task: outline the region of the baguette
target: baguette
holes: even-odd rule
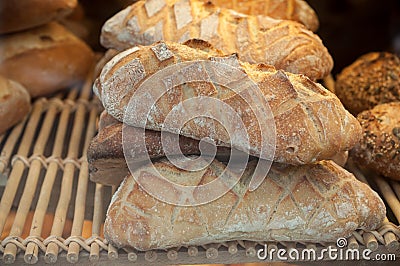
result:
[[[162,145],[161,138],[161,131],[146,130],[145,144],[146,150],[141,149],[140,141],[141,131],[137,128],[127,126],[123,129],[124,125],[121,123],[115,123],[105,127],[100,130],[97,136],[95,136],[88,147],[87,156],[89,164],[90,179],[94,182],[106,185],[119,185],[129,171],[124,155],[122,132],[127,136],[124,140],[131,142],[129,147],[135,154],[135,164],[139,165],[147,162],[147,154],[150,159],[160,158],[165,156],[165,146]],[[180,149],[183,155],[200,155],[199,141],[189,138],[180,136],[179,141]],[[230,149],[225,147],[218,147],[216,155],[218,159],[225,161],[229,158]],[[167,141],[166,145],[172,144]],[[164,133],[168,136],[171,133]],[[202,154],[206,156],[207,154]]]
[[[50,94],[54,92],[77,84],[84,81],[94,61],[94,55],[89,46],[69,32],[62,26],[54,22],[43,26],[22,32],[0,36],[0,74],[8,78],[19,82],[26,88],[32,97],[36,97]]]
[[[256,163],[252,160],[237,184],[229,191],[218,199],[202,205],[194,206],[176,206],[161,201],[148,194],[137,184],[135,180],[163,188],[166,194],[180,199],[181,194],[153,175],[152,165],[137,169],[133,174],[126,177],[111,200],[107,213],[104,228],[104,233],[107,240],[117,247],[132,247],[138,250],[163,249],[185,246],[195,246],[237,240],[262,241],[293,241],[318,243],[335,241],[341,237],[349,237],[355,229],[376,230],[385,219],[385,205],[376,193],[367,185],[355,179],[353,175],[330,161],[325,161],[299,167],[286,167],[274,165],[259,188],[251,193],[247,187]],[[180,185],[203,185],[215,180],[226,166],[216,160],[206,169],[195,172],[186,172],[175,167],[165,160],[160,160],[153,165],[168,180],[179,180]],[[192,196],[196,197],[196,189]]]
[[[138,45],[148,45],[161,40],[176,42],[183,42],[189,39],[198,38],[209,42],[219,49],[228,54],[237,52],[242,60],[252,63],[264,63],[289,72],[305,74],[313,80],[320,79],[329,74],[333,66],[333,61],[328,51],[318,36],[313,33],[297,22],[286,20],[276,20],[268,17],[258,16],[249,16],[237,13],[228,9],[217,8],[210,2],[205,3],[197,0],[151,0],[149,1],[140,1],[130,6],[118,13],[104,24],[101,35],[101,44],[107,48],[122,50]]]
[[[249,15],[262,15],[271,17],[275,19],[290,20],[296,21],[304,25],[313,32],[317,31],[319,24],[318,18],[314,10],[308,5],[306,1],[300,0],[271,0],[267,1],[263,0],[212,0],[211,2],[217,6],[224,8],[236,10],[235,11]],[[202,0],[205,2],[209,0]]]
[[[400,180],[400,119],[399,115],[400,111],[400,102],[391,102],[393,103],[382,104],[378,105],[371,110],[368,110],[360,113],[357,118],[361,124],[363,131],[363,137],[361,142],[352,149],[351,156],[355,162],[362,166],[395,180]]]
[[[72,12],[77,5],[77,0],[24,0],[20,1],[2,0],[0,6],[0,34],[16,32],[36,27],[64,17]]]
[[[13,126],[22,120],[29,112],[31,108],[31,103],[29,94],[23,86],[15,81],[9,80],[1,76],[0,77],[0,135]]]
[[[174,98],[163,94],[147,117],[146,129],[162,130],[196,139],[208,138],[215,141],[216,145],[232,147],[255,156],[260,157],[264,147],[268,147],[270,139],[261,138],[262,134],[271,132],[271,127],[275,124],[276,136],[267,136],[276,140],[276,147],[273,159],[278,162],[298,165],[331,158],[340,152],[348,150],[358,142],[361,136],[361,128],[357,120],[345,110],[337,97],[319,84],[313,82],[304,75],[296,75],[262,65],[252,65],[237,61],[234,55],[226,57],[203,42],[192,41],[186,45],[166,42],[157,43],[152,46],[135,47],[119,54],[106,64],[99,78],[95,81],[94,90],[101,100],[106,111],[123,123],[124,114],[131,118],[126,123],[132,126],[143,127],[143,109],[154,104],[153,100],[146,102],[137,102],[137,109],[125,113],[129,102],[143,80],[163,69],[181,62],[198,62],[198,60],[210,60],[231,63],[239,68],[244,76],[258,85],[259,90],[253,86],[242,86],[239,92],[235,92],[227,87],[241,86],[241,77],[228,77],[230,83],[224,87],[209,82],[189,83],[174,87],[172,95],[178,95]],[[189,95],[213,97],[231,107],[240,116],[249,137],[250,147],[245,144],[245,139],[234,135],[232,140],[227,134],[225,128],[209,119],[193,119],[181,128],[163,125],[167,116],[174,107],[192,96]],[[260,128],[259,121],[251,108],[260,103],[243,101],[250,95],[256,95],[261,92],[264,96],[270,107],[273,113],[269,118],[267,112],[263,120],[268,124]],[[162,79],[153,84],[149,93],[155,95],[166,90]],[[230,118],[220,114],[225,127],[235,127]],[[218,113],[217,106],[201,110],[203,115],[213,110]],[[161,50],[170,57],[164,61],[156,51]],[[183,73],[193,75],[183,69],[176,72],[178,76]],[[203,50],[191,48],[187,45],[200,47],[204,46]],[[211,75],[211,73],[203,73],[194,75]],[[228,128],[235,132],[236,128]]]

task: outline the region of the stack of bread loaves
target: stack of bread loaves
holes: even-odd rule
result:
[[[71,13],[77,5],[77,0],[26,0],[24,1],[3,1],[0,5],[0,74],[21,83],[28,91],[32,97],[36,97],[50,94],[56,91],[70,87],[84,80],[94,60],[94,55],[91,48],[56,21]]]
[[[351,149],[361,138],[361,127],[355,118],[344,109],[338,98],[315,81],[327,75],[332,67],[332,59],[319,38],[298,22],[244,14],[218,7],[207,1],[193,0],[150,0],[136,2],[105,22],[100,40],[108,48],[121,51],[104,65],[94,85],[94,91],[103,104],[105,111],[101,116],[99,133],[93,140],[88,151],[91,180],[109,185],[119,185],[108,209],[104,230],[106,238],[117,247],[132,247],[139,250],[162,249],[174,247],[211,244],[234,240],[323,242],[349,236],[356,229],[373,230],[379,227],[385,217],[385,206],[377,194],[332,160]],[[216,145],[215,156],[204,165],[196,169],[176,165],[171,158],[182,153],[181,162],[195,167],[206,160],[204,142]],[[235,167],[229,168],[235,150],[249,155],[238,179]],[[267,160],[273,161],[272,166],[262,173],[262,182],[257,186],[252,186],[259,165]],[[188,199],[200,199],[216,194],[220,196],[198,204],[186,204]],[[160,193],[153,194],[145,189],[150,186]],[[176,187],[193,187],[184,191]],[[266,156],[265,150],[276,151]],[[241,125],[246,134],[242,135]]]

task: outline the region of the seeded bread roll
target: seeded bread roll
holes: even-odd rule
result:
[[[45,24],[51,21],[64,17],[72,12],[77,5],[77,0],[21,0],[17,1],[7,0],[2,0],[0,4],[0,34],[15,32],[28,29]]]
[[[21,32],[0,36],[0,74],[10,79],[16,80],[26,88],[32,97],[42,96],[50,94],[56,91],[76,85],[84,81],[94,61],[94,55],[90,47],[71,33],[58,23],[53,22],[43,26]]]
[[[364,110],[368,110],[379,104],[395,101],[400,101],[400,59],[394,54],[383,52],[373,52],[364,55],[357,59],[354,63],[347,67],[337,76],[335,92],[345,106],[352,114],[356,115]]]
[[[309,29],[315,32],[319,28],[319,23],[318,18],[314,10],[308,5],[306,1],[300,0],[271,0],[267,1],[263,0],[212,0],[211,2],[218,6],[225,8],[232,9],[240,13],[251,15],[262,15],[271,17],[275,19],[289,20],[293,20],[303,24]],[[199,0],[205,2],[210,0]]]
[[[28,93],[24,87],[20,84],[14,81],[6,79],[0,75],[0,135],[13,126],[19,122],[29,113],[31,106],[30,97]]]
[[[175,206],[155,198],[143,190],[135,180],[147,185],[153,185],[163,189],[161,193],[175,198],[180,203],[187,197],[200,197],[199,191],[193,189],[192,194],[178,192],[171,185],[156,177],[151,166],[142,167],[126,177],[113,197],[107,212],[104,228],[105,238],[117,247],[132,247],[139,250],[162,249],[185,246],[199,246],[207,244],[238,240],[263,241],[293,241],[318,243],[335,241],[341,237],[349,237],[355,229],[374,230],[380,226],[386,216],[385,205],[376,193],[367,185],[359,181],[350,173],[330,161],[324,161],[308,165],[293,167],[274,165],[263,182],[257,190],[250,192],[248,186],[257,161],[251,161],[240,180],[233,188],[216,200],[197,206]],[[226,167],[215,159],[207,168],[194,172],[178,169],[165,159],[154,163],[155,170],[160,172],[164,178],[185,186],[203,185],[215,180]],[[215,185],[218,190],[231,178],[229,171],[225,179],[220,177]]]
[[[359,144],[351,151],[351,155],[354,161],[365,167],[367,167],[381,174],[396,180],[400,180],[400,102],[394,102],[390,103],[378,105],[371,110],[365,111],[359,114],[357,118],[361,124],[363,131],[363,138],[360,144]]]

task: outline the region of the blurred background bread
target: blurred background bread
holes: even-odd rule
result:
[[[32,28],[42,25],[54,20],[64,17],[72,12],[77,5],[78,0],[24,0],[18,1],[4,0],[0,2],[0,34],[15,32]]]
[[[394,54],[386,52],[371,52],[362,56],[349,66],[342,70],[338,76],[336,81],[335,92],[346,108],[355,115],[365,110],[368,110],[379,104],[400,100],[400,58]]]
[[[22,85],[14,81],[7,79],[0,75],[0,135],[13,126],[22,120],[29,112],[31,108],[31,105],[29,93],[26,90]]]

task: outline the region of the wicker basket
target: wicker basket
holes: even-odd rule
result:
[[[119,250],[107,243],[102,234],[102,227],[108,203],[115,188],[107,187],[88,181],[88,164],[86,158],[86,150],[91,139],[96,133],[96,123],[101,107],[91,93],[92,82],[89,78],[82,88],[74,88],[49,99],[41,98],[35,101],[30,115],[21,123],[6,134],[0,137],[0,236],[0,255],[5,263],[53,263],[62,264],[66,261],[73,263],[88,264],[95,262],[108,265],[112,259],[114,264],[125,264],[134,262],[138,265],[171,264],[230,263],[261,262],[256,255],[258,249],[266,244],[243,241],[197,247],[185,247],[163,251],[138,252],[134,250]],[[400,182],[390,181],[378,176],[369,178],[349,162],[348,167],[361,180],[368,183],[380,193],[388,207],[388,218],[379,230],[371,232],[356,231],[347,241],[348,247],[362,250],[368,248],[376,252],[392,253],[400,257],[399,246],[400,231],[398,224],[400,217]],[[310,248],[319,250],[333,243],[316,243],[312,244],[292,243],[268,243],[268,249],[283,247],[288,250]]]

